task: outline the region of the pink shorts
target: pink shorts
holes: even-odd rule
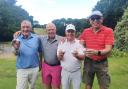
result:
[[[62,69],[60,65],[56,66],[51,66],[45,63],[43,63],[42,66],[42,79],[43,83],[47,85],[51,85],[55,87],[60,87],[61,83],[61,69]]]

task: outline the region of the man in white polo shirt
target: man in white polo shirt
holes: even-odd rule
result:
[[[74,25],[70,24],[68,25],[67,26],[65,32],[66,36],[66,40],[63,42],[62,42],[58,45],[57,54],[58,58],[61,62],[62,69],[61,76],[62,89],[69,89],[71,81],[72,81],[73,85],[73,89],[80,89],[81,77],[81,69],[80,71],[81,65],[81,60],[83,60],[85,56],[84,52],[85,50],[85,48],[80,44],[79,40],[75,39],[75,34],[76,30]]]

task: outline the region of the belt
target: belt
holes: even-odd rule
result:
[[[61,63],[54,64],[50,64],[45,61],[44,61],[47,65],[52,66],[59,66],[60,64]]]
[[[101,63],[107,61],[107,58],[106,58],[99,60],[94,60],[90,58],[86,57],[86,59],[85,60],[97,63]]]

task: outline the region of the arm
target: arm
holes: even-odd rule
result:
[[[105,45],[105,48],[103,50],[99,50],[89,49],[86,50],[86,56],[88,57],[94,55],[100,55],[98,56],[103,55],[108,55],[112,50],[112,45]]]
[[[12,41],[12,45],[14,49],[14,51],[13,51],[15,55],[18,55],[19,53],[20,41],[16,39],[15,39],[13,40]]]
[[[83,60],[85,57],[85,50],[84,46],[79,42],[81,41],[79,41],[77,50],[73,52],[73,55],[79,60]]]
[[[72,54],[79,60],[83,60],[85,57],[85,55],[84,54],[80,54],[77,52]]]
[[[13,36],[14,39],[18,37],[21,33],[21,31],[18,31],[14,33]]]
[[[58,60],[62,60],[65,52],[66,51],[62,50],[62,43],[59,43],[57,50],[57,54]]]
[[[39,65],[39,71],[41,71],[42,67],[42,53],[40,51],[39,56],[39,60],[40,58]]]
[[[39,71],[41,71],[42,67],[43,55],[43,49],[41,41],[41,38],[39,36],[38,40],[39,38],[39,46],[38,50],[39,54],[39,61],[40,59],[39,64]]]

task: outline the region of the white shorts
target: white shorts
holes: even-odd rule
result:
[[[16,89],[27,89],[29,84],[29,89],[35,89],[35,85],[38,75],[39,67],[35,67],[37,68],[22,69],[17,69],[17,82]]]
[[[62,89],[69,89],[70,88],[70,84],[72,80],[73,88],[74,89],[80,89],[81,79],[81,70],[80,69],[74,72],[70,72],[62,68],[61,77]]]

